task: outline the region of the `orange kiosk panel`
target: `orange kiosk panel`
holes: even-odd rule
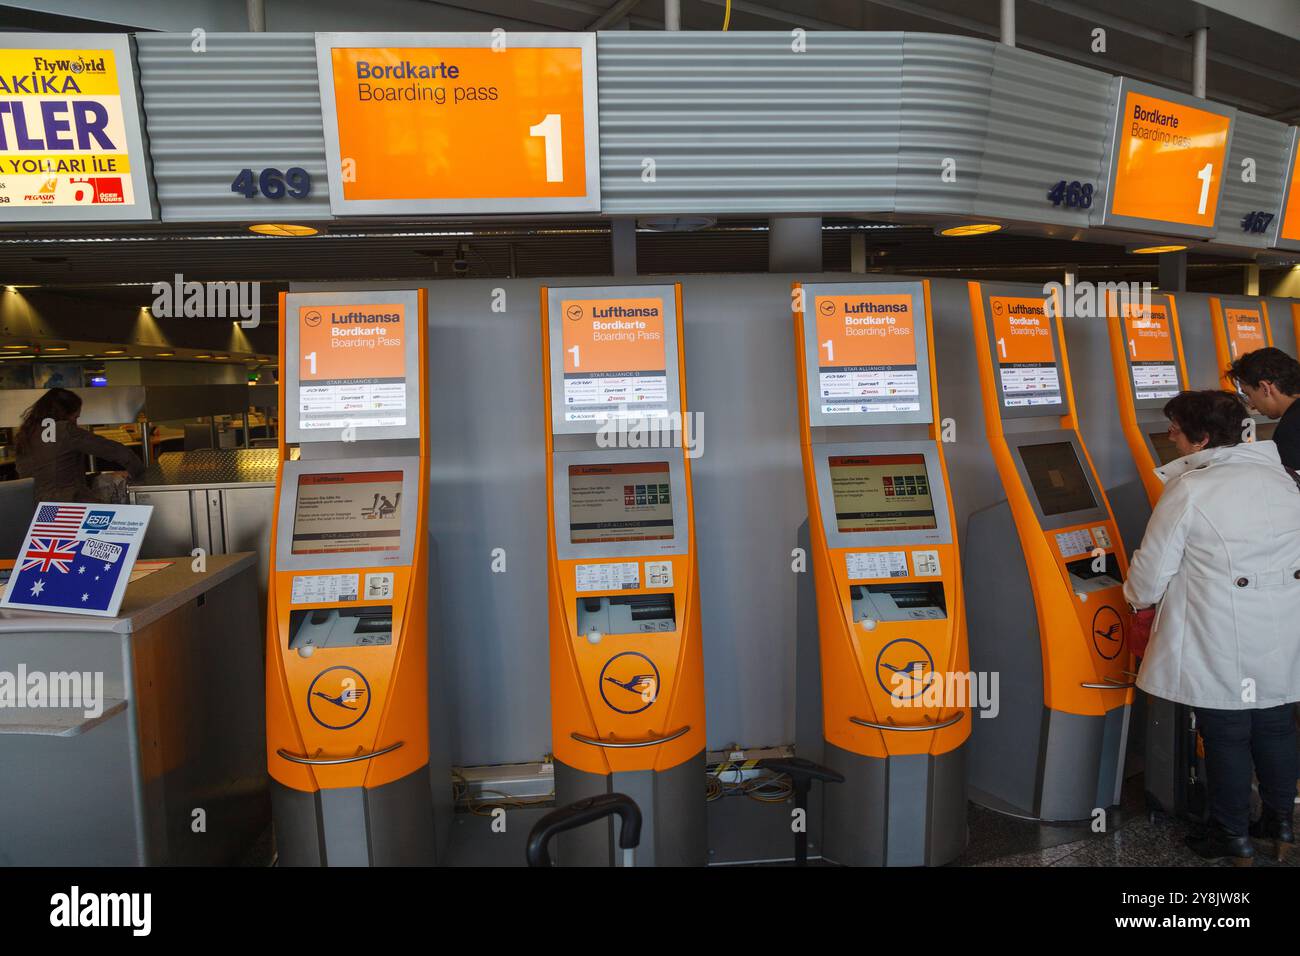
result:
[[[1133,684],[1126,639],[1130,616],[1121,589],[1127,563],[1109,504],[1079,432],[1064,338],[1055,302],[1016,286],[970,282],[968,287],[986,435],[1006,500],[972,514],[967,528],[965,559],[972,660],[977,670],[1000,674],[1000,709],[996,719],[975,721],[972,748],[971,799],[993,809],[1044,820],[1080,820],[1118,803]]]
[[[1227,372],[1229,365],[1239,357],[1257,349],[1274,346],[1268,305],[1264,300],[1254,297],[1216,297],[1209,300],[1213,327],[1216,357],[1221,377],[1221,385],[1226,391],[1239,392]],[[1257,413],[1252,416],[1255,422],[1255,440],[1271,440],[1277,422]]]
[[[939,415],[928,282],[795,284],[794,317],[802,457],[809,510],[810,554],[816,592],[822,681],[824,762],[846,779],[825,788],[824,858],[859,865],[941,865],[954,859],[966,845],[965,742],[970,735],[969,678],[960,562],[946,464],[936,425]]]
[[[548,498],[548,588],[552,719],[557,805],[608,792],[628,793],[641,807],[644,823],[637,865],[703,865],[707,858],[705,827],[705,707],[698,578],[688,446],[692,435],[686,400],[680,286],[645,286],[541,289]],[[562,865],[614,865],[617,855],[606,828],[587,828],[558,837],[558,862]]]
[[[280,862],[286,865],[377,865],[435,863],[437,852],[430,774],[428,699],[428,607],[426,367],[423,337],[426,311],[424,290],[289,292],[280,299],[281,437],[272,537],[267,640],[267,753]],[[290,459],[289,445],[297,444],[300,456]]]

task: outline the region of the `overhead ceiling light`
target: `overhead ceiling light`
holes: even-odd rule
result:
[[[68,346],[64,345],[49,345],[42,347],[42,350],[48,352],[64,352],[68,350]]]
[[[1132,254],[1156,254],[1183,251],[1188,248],[1186,244],[1172,243],[1168,244],[1133,247],[1129,247],[1128,252]]]
[[[106,349],[103,354],[108,355],[121,355],[125,353],[125,350],[119,349]]]
[[[225,360],[229,357],[225,355],[214,355],[211,357],[215,360]]]
[[[204,354],[198,354],[192,357],[198,359],[208,359],[212,357],[206,353]]]
[[[8,350],[23,349],[30,348],[25,344],[6,344],[1,347]]]
[[[160,352],[155,354],[155,357],[172,357],[176,354],[173,352]]]
[[[997,223],[971,223],[935,229],[937,235],[949,237],[965,237],[981,235],[992,233],[1002,229],[1002,225]]]
[[[269,223],[249,225],[249,231],[262,235],[284,237],[300,237],[317,235],[318,230],[313,227],[297,224]]]
[[[639,220],[638,226],[643,229],[658,232],[682,232],[697,231],[715,226],[717,222],[716,217],[697,215],[686,215],[684,216],[664,216],[643,218]]]

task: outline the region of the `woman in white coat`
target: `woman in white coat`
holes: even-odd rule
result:
[[[1247,865],[1253,861],[1252,837],[1273,841],[1280,859],[1294,843],[1292,820],[1297,778],[1296,733],[1292,703],[1300,699],[1300,484],[1283,466],[1272,441],[1242,442],[1248,416],[1244,403],[1228,392],[1206,390],[1180,393],[1165,406],[1169,436],[1183,456],[1156,471],[1166,483],[1124,584],[1125,597],[1135,610],[1160,604],[1136,684],[1151,695],[1193,707],[1204,744],[1211,819],[1205,832],[1188,837],[1187,843],[1199,856]],[[1252,757],[1264,813],[1254,824],[1249,821]]]

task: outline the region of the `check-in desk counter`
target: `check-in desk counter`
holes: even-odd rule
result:
[[[205,571],[195,573],[188,554],[129,583],[117,618],[0,609],[0,676],[26,704],[37,704],[32,688],[45,679],[51,691],[43,706],[0,706],[0,865],[187,865],[250,862],[249,849],[269,827],[270,807],[265,757],[263,631],[258,612],[255,556],[247,553],[208,557]],[[55,700],[58,684],[78,696]],[[95,694],[96,675],[102,675],[102,690]],[[136,571],[148,571],[150,562],[140,561]]]
[[[153,506],[154,510],[140,554],[144,558],[190,553],[200,547],[209,555],[248,551],[256,553],[260,611],[265,608],[265,594],[269,573],[269,541],[275,501],[274,484],[279,452],[275,449],[208,449],[166,453],[129,486],[130,503]]]

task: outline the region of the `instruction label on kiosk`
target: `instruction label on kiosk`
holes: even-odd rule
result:
[[[1223,310],[1231,356],[1234,360],[1243,355],[1267,346],[1263,317],[1257,308],[1249,308],[1233,307],[1225,305]]]
[[[1045,301],[1039,297],[990,296],[990,309],[993,317],[995,358],[997,362],[1004,406],[1008,408],[1043,405],[1057,405],[1062,403],[1061,386],[1051,328],[1051,319],[1046,315]]]
[[[40,502],[37,507],[1,602],[4,607],[116,617],[153,509],[146,505],[107,505]]]
[[[818,341],[817,386],[821,411],[826,414],[906,412],[921,410],[912,294],[817,295],[813,304]]]
[[[562,329],[564,422],[601,421],[616,417],[660,418],[668,415],[668,384],[664,327],[665,309],[662,297],[615,299],[566,298],[561,301]]]
[[[406,310],[402,303],[371,305],[303,306],[298,309],[299,344],[301,359],[299,398],[299,428],[304,429],[341,429],[351,425],[359,427],[405,426],[407,419],[407,391],[405,362]]]
[[[639,562],[618,562],[616,563],[580,564],[575,565],[575,585],[578,592],[633,590],[640,588]]]
[[[1173,339],[1166,306],[1153,304],[1148,312],[1126,303],[1124,319],[1125,345],[1129,355],[1135,398],[1141,400],[1171,398],[1180,391]]]

